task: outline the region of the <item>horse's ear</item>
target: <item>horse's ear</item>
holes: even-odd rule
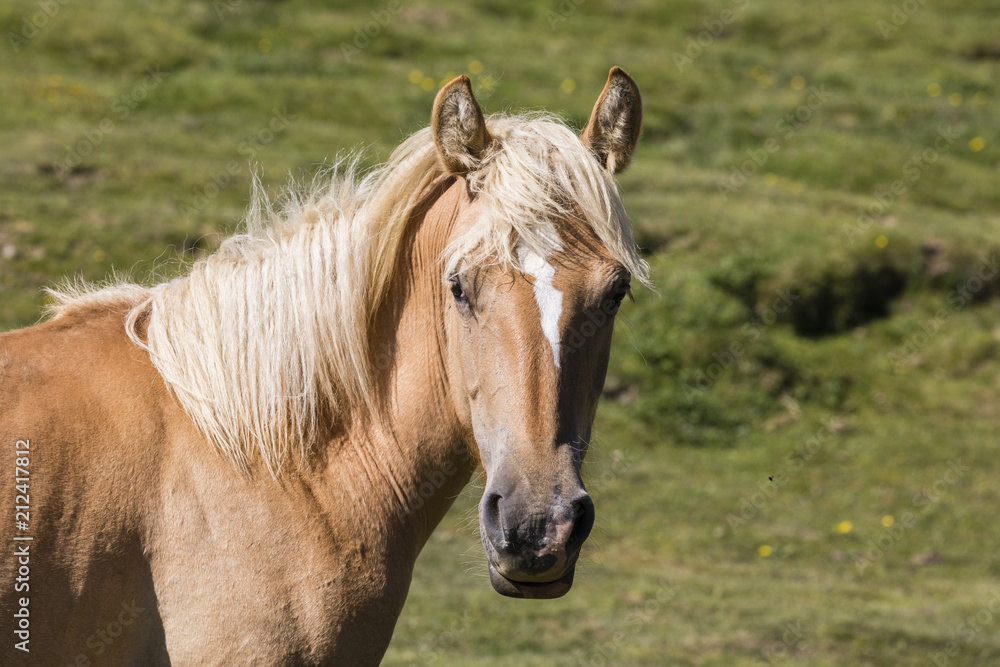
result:
[[[446,168],[453,174],[462,175],[474,170],[478,165],[483,152],[492,140],[487,130],[483,113],[473,94],[469,78],[463,75],[452,80],[439,91],[434,102],[431,125],[436,148]]]
[[[596,156],[601,165],[613,174],[623,171],[630,162],[640,134],[642,121],[642,104],[639,89],[632,77],[618,66],[611,68],[607,82],[593,109],[590,119],[581,136],[581,140]]]

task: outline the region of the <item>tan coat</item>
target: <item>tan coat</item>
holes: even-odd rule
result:
[[[418,552],[481,461],[489,478],[480,512],[491,580],[500,593],[522,597],[555,597],[569,590],[579,549],[594,519],[579,473],[605,372],[614,312],[638,259],[608,249],[607,231],[566,218],[552,223],[560,242],[545,256],[520,251],[520,271],[502,263],[464,263],[443,275],[441,258],[480,224],[489,197],[476,194],[477,173],[487,173],[485,151],[496,150],[504,138],[490,135],[464,76],[443,88],[435,105],[432,134],[443,168],[407,214],[388,284],[369,323],[370,408],[347,411],[323,402],[305,454],[287,462],[278,475],[249,446],[244,470],[194,422],[182,389],[164,378],[168,352],[147,342],[148,325],[157,315],[154,291],[128,287],[71,299],[53,320],[0,336],[0,516],[0,638],[0,664],[77,665],[266,665],[378,665],[403,605]],[[586,145],[610,173],[627,164],[639,133],[638,91],[625,73],[614,69],[585,134]],[[595,332],[571,342],[587,321]]]

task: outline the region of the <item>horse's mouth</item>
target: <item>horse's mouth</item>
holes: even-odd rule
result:
[[[489,563],[490,580],[493,587],[500,594],[508,597],[530,599],[551,599],[563,596],[570,590],[574,579],[575,567],[570,567],[566,573],[560,578],[550,582],[532,582],[516,581],[503,576],[492,563]]]

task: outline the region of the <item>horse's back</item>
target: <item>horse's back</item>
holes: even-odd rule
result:
[[[29,643],[17,647],[5,640],[0,655],[27,658],[29,664],[89,664],[102,659],[114,664],[162,663],[162,625],[158,619],[149,568],[142,548],[145,520],[156,495],[159,463],[156,444],[163,441],[161,413],[165,389],[145,353],[126,338],[123,310],[116,309],[75,311],[33,327],[0,335],[0,452],[0,495],[3,499],[0,540],[10,546],[0,561],[0,614],[8,625],[13,617]]]

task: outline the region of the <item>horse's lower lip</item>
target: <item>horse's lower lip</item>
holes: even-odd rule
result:
[[[570,590],[574,579],[575,567],[570,568],[561,578],[550,582],[520,582],[504,577],[490,562],[489,566],[490,580],[495,590],[502,595],[515,598],[536,599],[551,599],[563,596]]]

